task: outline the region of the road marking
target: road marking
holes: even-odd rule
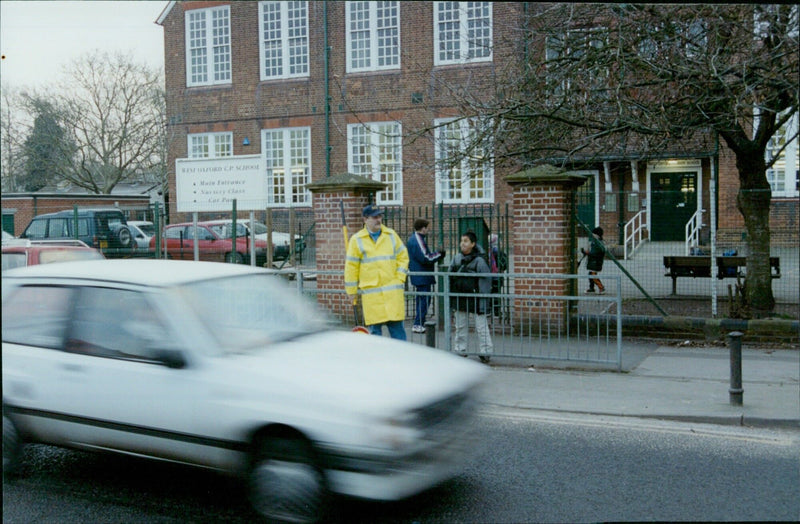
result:
[[[551,424],[566,424],[578,426],[628,429],[652,432],[657,432],[742,440],[782,446],[800,446],[800,432],[792,429],[780,430],[679,421],[664,420],[636,417],[623,417],[607,415],[582,414],[511,408],[499,406],[479,408],[479,416],[510,420],[519,419]]]

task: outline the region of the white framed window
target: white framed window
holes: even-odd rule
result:
[[[434,65],[459,64],[474,62],[491,61],[493,57],[492,22],[492,2],[434,2]]]
[[[311,194],[307,187],[311,180],[310,128],[306,127],[296,128],[266,129],[262,130],[263,153],[265,160],[268,195],[267,205],[271,207],[285,207],[306,206],[311,204]]]
[[[282,1],[259,2],[259,25],[261,80],[304,77],[309,76],[309,44],[308,11],[307,2],[303,1],[286,2]]]
[[[345,3],[346,9],[346,36],[347,72],[375,71],[400,68],[400,2],[394,1],[351,1]]]
[[[773,197],[794,197],[799,195],[798,178],[800,178],[800,162],[798,158],[798,116],[796,115],[777,131],[767,144],[766,159],[768,164],[773,163],[767,170],[767,178],[770,185]]]
[[[231,82],[231,48],[230,7],[226,5],[211,8],[190,10],[185,13],[186,56],[187,86],[192,86],[226,84]]]
[[[547,78],[553,93],[560,96],[566,93],[575,94],[581,94],[582,98],[586,99],[592,94],[601,94],[607,91],[608,87],[607,80],[610,72],[604,62],[599,61],[591,68],[586,65],[595,61],[585,59],[596,53],[602,53],[602,49],[606,46],[607,32],[599,28],[567,29],[561,36],[547,36],[545,49]]]
[[[473,144],[479,124],[477,119],[440,119],[435,121],[436,177],[436,201],[446,203],[492,203],[494,199],[494,167],[487,147]]]
[[[399,205],[403,203],[402,188],[402,141],[401,124],[397,122],[374,122],[376,123],[356,124],[348,125],[348,169],[350,173],[366,176],[387,184],[387,189],[377,192],[376,203],[387,205]]]
[[[215,133],[190,134],[187,136],[188,142],[188,158],[194,159],[227,157],[233,155],[233,132],[221,132]]]

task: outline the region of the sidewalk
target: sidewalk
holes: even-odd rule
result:
[[[501,356],[492,360],[492,371],[486,385],[485,398],[489,405],[542,411],[638,417],[750,426],[800,428],[800,350],[742,349],[742,372],[743,406],[732,406],[729,399],[730,373],[729,349],[725,348],[687,348],[662,346],[650,353],[627,373],[591,370],[568,370],[533,368],[518,361],[505,361]]]

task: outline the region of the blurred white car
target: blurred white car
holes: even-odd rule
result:
[[[153,223],[149,221],[127,221],[127,224],[139,248],[145,250],[149,249],[150,240],[155,234],[155,229]]]
[[[485,366],[433,349],[391,339],[331,329],[311,303],[289,288],[275,272],[248,266],[202,262],[133,259],[31,266],[2,273],[3,471],[10,474],[18,467],[23,442],[39,442],[94,451],[118,452],[200,466],[245,475],[253,507],[269,520],[313,521],[324,518],[324,502],[329,492],[380,500],[394,500],[418,493],[454,475],[473,446],[472,419],[477,391],[487,372]]]

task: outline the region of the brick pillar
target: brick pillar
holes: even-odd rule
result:
[[[363,207],[373,201],[375,192],[386,188],[385,184],[357,175],[344,174],[332,176],[308,185],[313,195],[313,205],[315,224],[316,247],[317,289],[322,292],[317,294],[317,302],[320,307],[346,324],[353,324],[353,314],[352,303],[344,293],[344,284],[343,273],[347,246],[343,237],[342,222],[342,205],[349,236],[365,226],[361,214]],[[326,293],[327,289],[341,293]],[[323,274],[327,271],[334,271],[334,274]]]
[[[587,178],[550,166],[540,166],[508,176],[505,181],[512,187],[513,207],[512,241],[515,273],[526,274],[570,274],[573,270],[573,259],[575,248],[574,224],[572,217],[576,190]],[[544,299],[516,298],[514,302],[516,317],[543,328],[560,330],[566,325],[569,301]],[[575,289],[572,281],[565,279],[546,279],[520,278],[515,281],[514,293],[518,295],[570,296]]]

